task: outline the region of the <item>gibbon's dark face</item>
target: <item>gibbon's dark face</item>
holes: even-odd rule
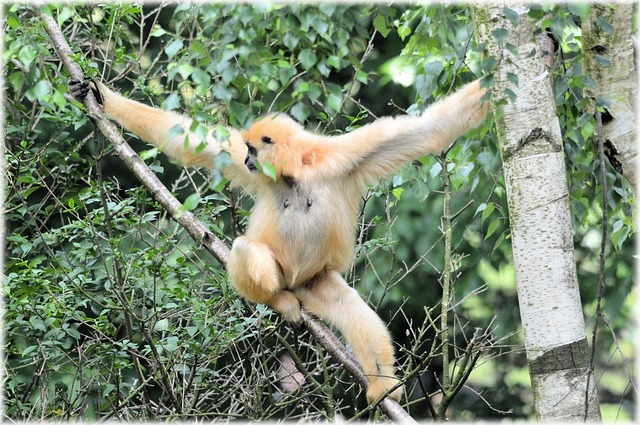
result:
[[[245,158],[244,163],[247,168],[252,172],[257,172],[258,170],[256,164],[257,152],[256,148],[249,143],[245,142],[247,146],[248,150],[247,155]]]
[[[262,136],[257,148],[256,145],[245,139],[245,143],[248,149],[247,155],[245,158],[244,163],[251,172],[257,172],[258,170],[256,163],[259,162],[258,157],[258,151],[264,152],[266,147],[270,147],[273,143],[272,139],[267,136]]]

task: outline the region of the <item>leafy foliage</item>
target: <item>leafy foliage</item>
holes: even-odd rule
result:
[[[173,223],[91,129],[91,121],[66,93],[67,76],[31,6],[5,5],[6,215],[9,230],[5,258],[5,416],[14,420],[59,419],[250,419],[363,417],[374,413],[365,407],[363,394],[306,334],[288,328],[268,308],[246,305],[232,291],[222,268]],[[191,114],[205,128],[225,124],[241,128],[266,111],[286,111],[306,126],[325,133],[348,131],[382,115],[412,113],[492,68],[474,42],[470,9],[460,6],[350,6],[334,4],[180,4],[175,6],[123,4],[43,6],[63,28],[87,76],[97,78],[146,103]],[[472,339],[482,354],[466,385],[450,406],[451,416],[460,420],[502,417],[531,417],[529,385],[521,339],[509,238],[507,206],[495,135],[490,122],[453,146],[444,157],[425,157],[376,186],[365,195],[356,256],[347,277],[390,324],[409,392],[406,405],[413,417],[432,417],[431,396],[440,392],[442,346],[449,348],[452,376],[460,369]],[[555,93],[565,140],[579,275],[587,314],[594,312],[601,207],[592,117],[586,114],[583,90],[591,83],[581,70],[580,22],[589,12],[580,6],[543,6],[552,16],[548,24],[564,48],[565,55],[554,70]],[[632,412],[628,370],[632,354],[633,194],[621,177],[609,172],[612,250],[607,259],[607,276],[612,276],[604,296],[610,331],[600,339],[601,399],[620,406],[613,414],[625,416]],[[214,233],[228,242],[242,232],[252,200],[226,187],[223,176],[179,168],[132,137],[131,141],[144,160]],[[453,288],[449,340],[443,345],[438,327],[444,266],[442,177],[446,173],[451,182]]]

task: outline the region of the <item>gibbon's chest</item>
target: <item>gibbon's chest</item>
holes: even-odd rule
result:
[[[249,226],[245,234],[249,238],[266,244],[270,247],[283,271],[288,286],[292,287],[309,279],[323,270],[328,269],[343,272],[352,259],[354,244],[354,233],[360,197],[356,186],[342,184],[338,182],[303,182],[285,178],[280,178],[265,191],[256,193],[256,202],[251,214]]]
[[[331,227],[328,206],[335,202],[333,191],[325,185],[313,185],[295,180],[286,176],[281,178],[274,188],[273,199],[277,213],[277,231],[285,242],[295,245],[302,243],[308,244],[321,242],[327,237]]]

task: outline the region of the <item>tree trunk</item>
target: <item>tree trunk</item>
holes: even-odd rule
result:
[[[487,42],[485,53],[497,60],[492,99],[503,164],[508,200],[513,252],[520,311],[536,411],[539,421],[601,421],[593,376],[589,368],[589,353],[577,279],[561,131],[557,117],[549,69],[553,56],[553,41],[542,31],[536,31],[538,24],[529,20],[527,7],[509,4],[505,6],[474,8],[474,21],[479,42]]]
[[[603,135],[608,158],[613,167],[626,178],[636,191],[637,150],[636,105],[637,76],[635,62],[633,22],[633,3],[611,6],[594,3],[589,18],[582,26],[584,59],[584,71],[595,81],[595,88],[586,93],[591,97],[605,102],[608,113],[603,115],[608,119],[603,120]]]

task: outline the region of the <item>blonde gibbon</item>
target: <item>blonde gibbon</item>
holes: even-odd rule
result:
[[[287,115],[280,113],[268,115],[241,132],[229,127],[229,137],[223,141],[216,140],[213,131],[209,132],[203,145],[191,130],[192,119],[179,114],[150,107],[117,94],[99,82],[94,86],[72,79],[69,84],[70,92],[80,100],[92,89],[109,117],[140,138],[157,146],[166,154],[188,166],[215,168],[216,157],[223,151],[228,152],[233,160],[222,171],[232,184],[242,186],[256,198],[245,234],[234,241],[227,266],[231,282],[239,294],[251,302],[267,304],[293,323],[301,322],[301,307],[339,329],[360,362],[368,379],[367,398],[371,404],[387,395],[397,400],[402,396],[402,386],[395,374],[393,343],[385,324],[341,275],[353,259],[357,221],[362,194],[366,187],[411,160],[442,149],[484,120],[489,106],[483,99],[485,92],[478,81],[468,84],[452,95],[428,107],[420,117],[401,116],[381,118],[352,132],[335,136],[326,136],[309,132]],[[272,164],[276,174],[275,179],[259,171],[259,164]],[[183,132],[175,132],[175,126],[182,126]]]

